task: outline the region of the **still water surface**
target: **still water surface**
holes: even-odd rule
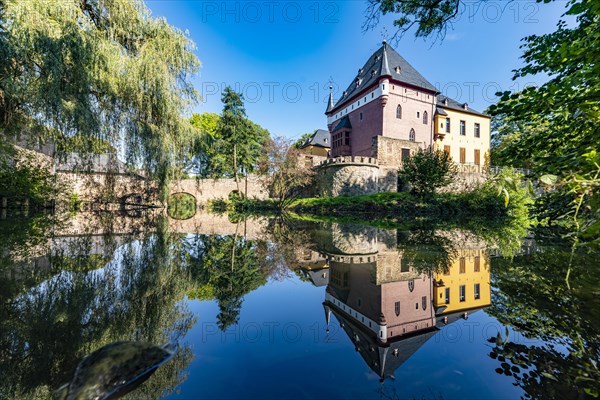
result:
[[[157,345],[178,343],[177,352],[145,381],[125,396],[130,399],[297,398],[459,399],[468,398],[583,398],[597,394],[600,320],[599,267],[595,253],[577,254],[572,262],[569,282],[564,281],[569,266],[570,248],[524,240],[507,256],[493,243],[465,230],[384,229],[363,225],[257,220],[231,221],[225,216],[200,216],[188,221],[141,217],[135,218],[80,215],[64,224],[47,218],[1,220],[0,305],[0,399],[49,398],[61,384],[72,381],[77,365],[89,353],[116,341],[141,341]]]

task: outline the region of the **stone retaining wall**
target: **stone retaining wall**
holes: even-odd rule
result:
[[[379,174],[379,168],[372,158],[365,157],[365,162],[361,163],[358,159],[362,157],[346,157],[348,161],[337,159],[331,159],[320,166],[316,178],[316,184],[318,195],[325,197],[346,196],[361,195],[377,193],[379,190],[378,182]]]

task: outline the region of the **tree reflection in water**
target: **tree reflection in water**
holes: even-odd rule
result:
[[[63,383],[69,381],[80,358],[104,345],[120,340],[143,341],[160,344],[183,336],[195,322],[193,315],[181,301],[191,284],[185,265],[178,262],[181,257],[181,238],[170,234],[159,226],[158,233],[145,239],[125,243],[115,254],[114,260],[96,271],[72,267],[89,261],[90,237],[69,241],[68,250],[62,248],[58,257],[49,256],[51,277],[16,297],[5,299],[1,307],[0,338],[0,398],[50,398],[53,390]],[[155,399],[172,390],[184,379],[182,373],[193,357],[191,350],[184,346],[144,385],[135,392],[135,399]],[[108,246],[106,254],[111,254],[112,247]]]
[[[600,300],[598,289],[600,285],[600,267],[596,254],[584,252],[575,255],[569,286],[564,279],[571,257],[570,248],[540,248],[536,252],[512,258],[496,258],[492,264],[492,283],[496,289],[493,304],[489,311],[500,322],[513,328],[527,339],[539,339],[543,342],[532,345],[523,344],[506,334],[490,340],[495,346],[489,355],[500,363],[496,372],[514,377],[515,383],[524,389],[528,397],[534,399],[598,397],[600,393],[600,373],[598,363],[600,359]]]
[[[258,288],[266,283],[269,272],[266,268],[261,268],[256,249],[259,244],[238,236],[218,236],[196,235],[188,241],[188,248],[190,252],[190,269],[192,277],[197,286],[207,288],[203,292],[210,292],[218,304],[220,312],[217,317],[219,329],[224,330],[238,322],[244,295]]]
[[[249,238],[229,230],[227,234],[173,234],[166,219],[151,220],[148,225],[152,232],[133,235],[106,235],[120,224],[108,220],[103,235],[75,235],[52,238],[52,230],[39,222],[14,229],[1,229],[0,247],[0,398],[48,398],[54,388],[69,381],[77,364],[85,355],[109,343],[124,340],[161,344],[184,336],[196,321],[183,299],[215,300],[219,308],[218,323],[222,331],[239,322],[244,296],[265,284],[268,279],[285,279],[291,273],[326,289],[325,314],[335,316],[369,367],[385,380],[439,328],[458,320],[465,312],[490,305],[485,311],[501,323],[528,338],[539,339],[534,346],[524,344],[504,335],[491,339],[491,356],[498,361],[497,372],[509,376],[531,398],[570,398],[598,394],[599,324],[598,265],[592,254],[579,256],[573,263],[570,288],[563,282],[570,252],[554,248],[514,257],[489,257],[489,248],[495,246],[514,254],[521,237],[503,229],[443,229],[420,226],[400,230],[331,223],[311,223],[280,218],[265,225],[264,236]],[[138,399],[157,399],[174,390],[182,381],[193,356],[191,349],[184,346],[130,397]],[[467,275],[471,286],[479,282],[480,296],[474,299],[472,290],[467,301],[445,303],[446,293],[457,297]],[[373,330],[385,324],[386,330],[369,333],[369,321]],[[394,392],[381,395],[394,398]]]

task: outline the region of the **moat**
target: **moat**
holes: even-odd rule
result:
[[[581,398],[598,394],[597,368],[600,331],[599,265],[593,253],[577,252],[571,259],[571,247],[515,238],[498,243],[461,229],[384,229],[366,225],[309,222],[284,219],[240,219],[222,215],[200,214],[189,220],[179,221],[152,214],[123,215],[81,213],[63,220],[50,216],[28,217],[8,216],[0,221],[0,399],[46,399],[71,378],[82,358],[105,345],[121,341],[138,341],[161,345],[170,341],[178,345],[173,357],[153,371],[149,378],[124,396],[131,399],[310,398],[452,399],[457,398]]]

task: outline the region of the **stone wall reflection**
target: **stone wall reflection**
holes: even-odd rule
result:
[[[466,232],[416,231],[406,232],[354,225],[331,225],[314,236],[312,245],[298,252],[298,264],[304,276],[316,286],[326,286],[324,306],[327,322],[334,316],[348,336],[367,365],[383,380],[389,377],[442,327],[490,305],[490,280],[489,257],[485,244]]]

